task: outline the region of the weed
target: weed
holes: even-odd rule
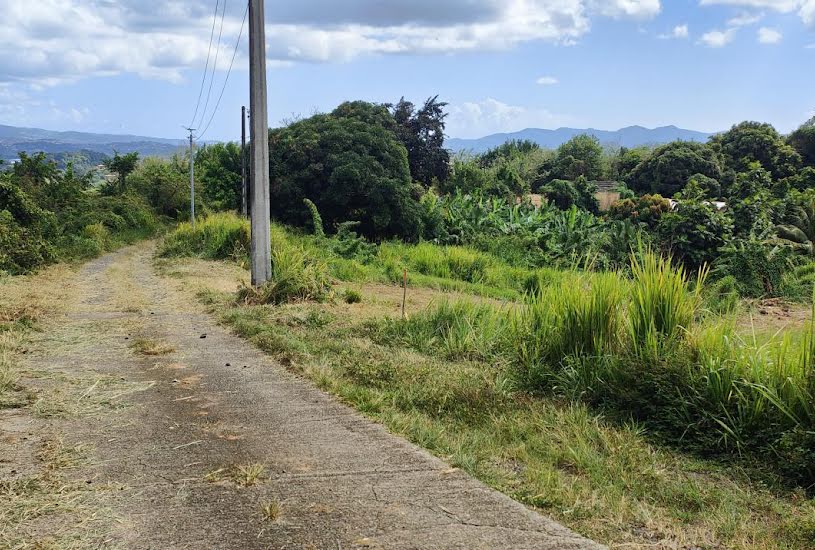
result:
[[[135,353],[146,356],[160,356],[170,354],[176,351],[170,346],[154,340],[146,338],[137,338],[129,346]]]
[[[265,503],[261,505],[261,510],[264,520],[268,521],[275,522],[280,518],[282,510],[280,504],[277,500],[273,500]]]
[[[361,303],[363,299],[361,292],[353,289],[345,289],[343,293],[343,300],[348,304],[356,304]]]
[[[239,485],[245,487],[252,486],[260,482],[261,478],[265,471],[265,465],[254,463],[253,464],[239,465],[234,469],[233,476],[233,480]]]

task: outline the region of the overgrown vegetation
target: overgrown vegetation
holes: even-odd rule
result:
[[[31,156],[21,154],[20,161],[9,170],[0,174],[0,273],[18,274],[26,273],[53,262],[90,258],[129,242],[155,234],[160,228],[160,220],[142,195],[131,193],[107,195],[92,188],[90,175],[79,177],[71,168],[61,171],[42,154]]]
[[[690,379],[669,376],[691,367],[695,350],[706,350],[718,320],[705,317],[693,278],[683,277],[654,255],[645,255],[634,277],[569,271],[546,283],[530,301],[502,304],[475,298],[445,300],[402,321],[377,286],[366,291],[362,307],[338,302],[248,306],[236,303],[233,296],[205,293],[206,300],[228,325],[291,368],[406,437],[515,498],[545,511],[579,532],[611,546],[660,544],[681,547],[793,548],[806,546],[812,541],[815,509],[801,492],[787,490],[760,460],[744,460],[719,447],[682,454],[670,440],[678,424],[659,426],[653,407],[633,416],[622,401],[602,400],[620,390],[625,378],[604,379],[609,374],[631,378],[653,368],[652,378],[666,377],[659,390],[699,388],[701,373]],[[646,361],[656,339],[660,354],[679,354],[684,366],[671,369],[666,356],[629,374],[624,371],[628,362]],[[648,399],[645,380],[634,386],[630,396],[644,402]],[[772,354],[770,344],[757,352]],[[635,304],[634,294],[640,291],[644,297]],[[746,459],[752,450],[742,446]]]

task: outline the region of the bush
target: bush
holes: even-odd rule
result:
[[[613,203],[609,211],[608,217],[613,220],[629,220],[634,223],[639,223],[644,225],[653,230],[656,226],[663,215],[669,213],[671,209],[670,201],[657,194],[653,195],[647,194],[642,196],[631,199],[623,199]]]
[[[784,277],[793,269],[794,254],[791,249],[772,245],[756,239],[739,240],[723,248],[719,258],[714,267],[717,275],[725,277],[732,277],[735,281],[740,295],[744,297],[757,298],[783,296],[785,291]]]
[[[224,259],[232,259],[238,261],[244,261],[247,257],[250,246],[251,234],[249,221],[239,217],[233,213],[220,213],[211,215],[197,222],[194,230],[190,223],[181,223],[176,230],[166,236],[159,250],[159,255],[164,257],[179,256],[191,256],[217,260]]]
[[[173,218],[188,219],[188,214],[190,207],[189,171],[182,168],[178,159],[170,161],[152,157],[144,160],[127,178],[127,187],[133,190],[141,196],[160,214]],[[198,198],[195,206],[200,206]]]
[[[38,267],[54,261],[55,251],[39,232],[33,231],[22,226],[16,221],[8,210],[0,210],[0,272],[6,272],[13,275],[27,273]]]

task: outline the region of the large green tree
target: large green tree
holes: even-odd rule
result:
[[[677,141],[659,147],[645,160],[638,165],[632,172],[628,183],[631,188],[640,193],[655,193],[665,197],[669,197],[682,190],[692,176],[699,174],[717,180],[722,178],[722,169],[715,151],[706,145],[693,142]]]
[[[724,160],[725,168],[736,173],[747,171],[752,162],[757,162],[772,174],[773,179],[780,179],[794,175],[801,165],[801,158],[794,148],[787,144],[783,138],[771,124],[752,122],[742,122],[729,130],[711,139],[711,145],[721,153]]]
[[[583,134],[575,137],[558,147],[551,179],[575,180],[579,177],[584,177],[588,180],[598,180],[604,177],[603,160],[603,150],[598,139],[594,136]]]
[[[196,175],[201,184],[202,192],[207,205],[218,210],[239,210],[241,205],[241,146],[234,142],[206,145],[199,149],[196,155]]]
[[[119,192],[123,193],[125,189],[127,177],[135,170],[138,165],[139,159],[139,154],[135,151],[121,156],[118,152],[114,151],[114,156],[103,163],[108,169],[118,174]]]
[[[436,96],[427,99],[420,108],[403,98],[391,109],[395,125],[395,132],[407,150],[411,174],[414,180],[429,186],[435,181],[442,182],[449,177],[450,153],[444,148],[446,111],[447,103],[441,102]]]
[[[815,125],[809,126],[802,126],[791,134],[787,139],[788,144],[794,148],[801,157],[803,165],[807,167],[815,167]]]
[[[421,212],[416,191],[412,184],[406,149],[387,126],[394,124],[387,107],[361,102],[343,104],[331,114],[321,114],[270,132],[270,169],[273,200],[271,206],[273,216],[287,223],[301,225],[309,224],[310,214],[303,201],[308,198],[315,203],[328,229],[347,221],[359,221],[358,231],[369,237],[377,239],[398,236],[414,240],[421,235]]]

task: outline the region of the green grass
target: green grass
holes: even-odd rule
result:
[[[212,214],[198,221],[194,229],[190,223],[182,223],[164,239],[159,251],[159,255],[165,257],[181,257],[190,256],[208,259],[233,259],[240,262],[244,262],[250,246],[250,229],[248,220],[241,218],[234,214],[229,212]]]
[[[656,542],[676,547],[804,548],[815,538],[815,505],[801,493],[750,480],[752,473],[735,464],[698,459],[651,443],[642,424],[609,421],[583,403],[557,397],[537,398],[519,390],[510,364],[497,361],[499,345],[512,335],[510,307],[498,311],[485,304],[442,303],[424,316],[360,326],[352,319],[333,317],[331,304],[235,307],[228,295],[210,298],[211,306],[226,324],[320,386],[398,433],[518,500],[538,508],[586,535],[606,544],[652,545]],[[610,303],[621,309],[609,281],[604,281],[606,302],[566,296],[562,302],[574,306],[575,318],[563,326],[591,325]],[[574,340],[564,338],[557,346],[571,350]],[[318,323],[296,321],[310,318],[324,319]],[[612,329],[625,336],[624,326]]]

